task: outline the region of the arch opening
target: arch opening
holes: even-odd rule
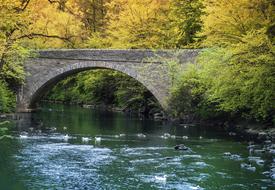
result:
[[[128,78],[130,83],[135,82],[134,86],[138,84],[139,89],[146,89],[146,92],[141,95],[146,96],[144,102],[145,106],[146,106],[150,103],[156,104],[151,107],[150,106],[148,111],[148,107],[144,107],[139,109],[144,109],[145,114],[149,114],[154,109],[158,112],[162,110],[163,106],[158,98],[154,93],[154,88],[150,89],[150,86],[142,81],[138,80],[138,76],[132,74],[131,70],[128,70],[129,74],[118,69],[102,67],[85,67],[83,68],[79,68],[73,69],[66,71],[64,71],[52,77],[49,77],[49,80],[44,81],[42,85],[36,89],[30,98],[29,107],[30,109],[36,108],[40,101],[44,99],[54,100],[45,96],[49,96],[53,94],[53,89],[62,86],[62,82],[69,79],[80,77],[84,75],[91,75],[95,72],[103,72],[116,73],[116,75],[122,77],[120,80],[124,80]],[[83,104],[91,104],[96,102],[83,101],[80,98],[78,103]],[[117,105],[115,106],[122,106],[121,102],[117,102],[118,97],[114,97],[116,102],[109,102]],[[121,109],[128,111],[126,108],[131,107],[131,103],[127,102],[126,105]],[[117,90],[116,92],[110,92],[117,96],[121,95],[121,91],[117,92],[122,89]],[[69,90],[70,86],[67,86],[62,89],[65,92]],[[135,97],[129,97],[128,101],[132,98],[132,101]],[[116,80],[114,75],[112,80]],[[82,92],[87,94],[87,91]],[[124,82],[124,88],[125,86],[125,80]],[[122,84],[118,82],[120,86]],[[141,94],[136,93],[139,95]],[[86,81],[81,81],[84,82]],[[128,89],[123,89],[126,90]],[[62,101],[65,102],[67,101]],[[72,102],[75,103],[77,102]]]

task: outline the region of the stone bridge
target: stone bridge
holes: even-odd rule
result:
[[[167,109],[167,99],[169,96],[169,89],[171,85],[171,80],[169,74],[168,64],[161,63],[161,60],[166,59],[176,58],[184,65],[189,62],[194,62],[199,50],[179,50],[175,51],[169,50],[117,50],[83,49],[66,49],[62,50],[43,50],[36,52],[34,57],[27,60],[25,64],[25,69],[27,74],[24,85],[19,90],[17,96],[17,112],[28,112],[36,108],[36,105],[44,94],[54,86],[58,82],[68,76],[85,70],[101,68],[114,70],[122,72],[135,79],[145,86],[155,97],[163,108]]]

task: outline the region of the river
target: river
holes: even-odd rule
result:
[[[184,126],[175,126],[129,116],[125,114],[87,109],[76,106],[46,105],[37,113],[23,115],[12,133],[12,138],[1,138],[0,143],[0,190],[37,190],[46,189],[59,190],[120,189],[175,189],[184,190],[205,189],[212,190],[273,189],[275,185],[275,157],[273,153],[260,151],[264,148],[275,146],[269,142],[265,144],[250,144],[230,136],[223,131],[199,126],[192,127]],[[183,144],[190,149],[184,151],[176,151],[173,146]]]

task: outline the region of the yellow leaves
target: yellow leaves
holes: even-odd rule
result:
[[[62,11],[57,7],[60,6],[56,3],[51,3],[47,0],[31,0],[27,5],[25,9],[22,9],[26,6],[19,0],[0,0],[0,37],[7,38],[11,40],[20,40],[23,45],[32,48],[54,48],[67,47],[69,43],[65,43],[61,38],[70,40],[70,45],[73,45],[82,33],[83,23],[74,15],[68,12]],[[70,10],[76,14],[80,12],[76,9],[74,0],[69,0],[66,5]],[[32,34],[42,34],[45,36],[58,36],[55,38],[43,38],[42,35],[34,40]],[[0,40],[1,43],[4,40]],[[60,39],[57,38],[59,35]],[[23,38],[21,37],[26,36]]]
[[[244,35],[249,31],[253,29],[258,29],[270,23],[272,14],[272,9],[274,10],[274,6],[272,7],[272,3],[265,0],[218,0],[220,1],[205,0],[205,10],[207,14],[204,18],[204,35],[207,35],[206,45],[220,44],[229,43],[236,43],[240,42],[240,38]],[[260,9],[261,6],[264,9]]]
[[[81,22],[72,15],[66,12],[58,10],[56,6],[51,4],[46,0],[33,0],[29,7],[32,13],[32,20],[35,22],[29,26],[29,32],[34,33],[45,34],[51,36],[58,36],[66,38],[67,37],[77,36],[81,31]],[[32,41],[27,40],[29,45],[35,48],[57,48],[66,46],[63,40],[55,38],[46,39],[41,38],[41,39],[32,40]]]
[[[111,9],[107,17],[110,18],[108,30],[110,37],[114,39],[114,43],[111,45],[115,48],[149,48],[156,47],[159,43],[159,29],[161,22],[165,21],[165,16],[163,13],[165,9],[164,1],[150,0],[142,0],[144,1],[136,0],[115,0],[108,4],[108,7]]]

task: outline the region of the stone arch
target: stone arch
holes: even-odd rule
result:
[[[24,103],[23,107],[21,109],[19,103],[18,111],[23,108],[23,109],[31,111],[36,107],[36,104],[46,92],[52,88],[55,84],[68,76],[84,71],[94,69],[108,69],[121,72],[133,78],[142,84],[146,88],[147,88],[156,99],[163,108],[166,106],[162,95],[159,91],[156,86],[157,81],[154,83],[146,77],[147,74],[141,72],[140,69],[131,63],[116,63],[100,61],[80,61],[68,64],[65,64],[61,67],[52,71],[46,70],[35,75],[30,75],[32,76],[27,77],[27,83],[25,86],[28,92],[18,93],[22,96],[19,102]]]

